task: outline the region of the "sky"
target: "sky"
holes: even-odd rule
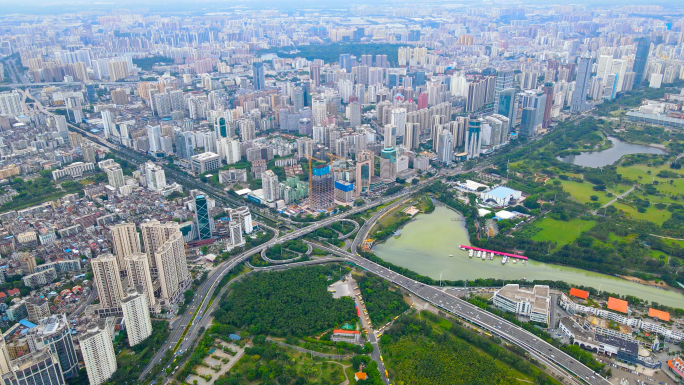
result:
[[[340,7],[340,2],[320,0],[179,0],[100,0],[96,1],[80,0],[69,1],[65,0],[48,1],[44,0],[0,0],[0,15],[25,14],[46,15],[94,11],[95,12],[125,11],[144,14],[185,13],[203,14],[208,12],[229,11],[238,7],[243,7],[247,9],[276,9],[288,11],[294,11],[304,9],[329,9]],[[573,0],[571,4],[584,4],[606,6],[641,4],[653,4],[666,5],[670,8],[674,4],[672,0]],[[420,5],[429,6],[465,4],[481,4],[485,6],[514,6],[518,4],[508,1],[451,1],[433,0],[431,1],[422,1]],[[416,2],[409,2],[403,3],[390,0],[365,0],[342,3],[345,8],[355,4],[359,5],[366,4],[370,5],[389,4],[395,7],[409,6],[414,7]],[[524,4],[553,4],[546,0],[525,0]],[[566,5],[568,2],[558,1],[558,4]]]

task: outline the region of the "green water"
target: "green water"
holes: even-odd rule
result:
[[[502,266],[500,257],[484,261],[480,259],[468,257],[468,252],[460,250],[459,245],[470,245],[464,222],[451,220],[460,217],[459,214],[445,207],[438,206],[433,213],[419,215],[402,229],[401,237],[396,238],[392,237],[385,242],[374,247],[375,254],[384,260],[436,279],[452,280],[486,278],[508,279],[515,280],[524,278],[528,280],[551,280],[564,281],[571,284],[590,286],[600,290],[623,295],[630,295],[646,300],[678,308],[684,307],[684,295],[676,292],[638,284],[615,277],[570,267],[531,261],[524,265],[519,261],[516,265],[510,262]]]

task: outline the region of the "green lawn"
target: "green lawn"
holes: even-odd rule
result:
[[[684,247],[684,240],[663,239],[662,239],[663,241],[672,245],[676,245],[674,244],[681,246],[683,249]]]
[[[581,233],[589,230],[595,226],[597,222],[595,221],[587,221],[576,218],[569,221],[562,221],[546,217],[534,223],[534,226],[542,229],[531,238],[535,241],[552,241],[557,243],[556,249],[571,243],[578,238]]]
[[[570,194],[578,201],[582,203],[598,202],[602,205],[609,202],[612,198],[606,197],[606,192],[602,191],[596,191],[592,189],[594,185],[588,182],[583,182],[583,183],[572,181],[565,180],[561,180],[561,184],[564,190]],[[593,201],[591,200],[590,196],[597,196],[599,200]]]
[[[655,180],[659,182],[656,186],[656,189],[665,194],[672,195],[680,195],[684,193],[684,178],[673,179],[673,184],[669,184],[670,178],[660,178],[656,176],[661,170],[671,171],[684,176],[684,170],[678,170],[670,169],[669,165],[665,164],[657,167],[650,167],[645,164],[637,164],[632,166],[624,167],[621,166],[617,168],[617,173],[622,175],[625,178],[636,181],[642,184],[648,184]],[[650,170],[651,174],[647,174]]]
[[[653,206],[648,207],[645,213],[638,212],[636,208],[617,202],[613,205],[618,209],[624,211],[631,219],[640,220],[645,220],[661,225],[668,219],[670,218],[671,214],[670,212],[664,209],[660,211]]]

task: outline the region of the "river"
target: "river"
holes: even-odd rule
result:
[[[602,167],[614,164],[625,155],[646,153],[651,154],[662,154],[666,153],[664,150],[649,146],[624,142],[614,137],[608,136],[608,140],[612,142],[613,146],[605,150],[589,152],[583,152],[579,155],[569,155],[557,158],[563,162],[586,167]]]
[[[432,214],[418,214],[414,220],[403,227],[399,238],[390,237],[386,242],[374,246],[373,250],[377,256],[388,262],[410,269],[420,274],[436,279],[455,280],[473,280],[479,278],[546,280],[564,281],[570,284],[590,286],[600,290],[623,295],[630,295],[646,300],[674,307],[682,308],[684,304],[684,295],[676,292],[643,285],[615,277],[570,267],[531,261],[524,265],[519,261],[516,265],[511,262],[501,265],[501,258],[495,257],[493,261],[467,257],[469,252],[460,250],[459,245],[470,245],[464,222],[451,220],[461,216],[447,207],[438,206]]]

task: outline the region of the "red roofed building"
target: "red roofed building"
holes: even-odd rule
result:
[[[331,340],[335,342],[342,341],[350,343],[356,343],[356,344],[360,343],[360,335],[359,331],[351,330],[335,329],[331,338]]]
[[[583,299],[588,299],[589,293],[586,291],[574,288],[571,288],[569,293],[571,297],[572,296]]]
[[[626,301],[611,297],[610,296],[608,300],[607,307],[608,309],[624,313],[626,314],[628,309],[628,302]]]
[[[656,318],[662,321],[669,322],[670,320],[670,315],[668,312],[657,310],[658,309],[649,308],[649,314],[648,312],[649,317]]]
[[[366,373],[362,372],[357,372],[355,375],[355,380],[357,381],[362,380],[366,380],[368,377]]]
[[[676,358],[672,360],[669,360],[667,363],[670,369],[674,372],[681,377],[684,377],[684,360],[683,362],[681,358]]]
[[[11,289],[7,292],[9,296],[16,296],[20,294],[20,290],[15,288],[16,289]]]

